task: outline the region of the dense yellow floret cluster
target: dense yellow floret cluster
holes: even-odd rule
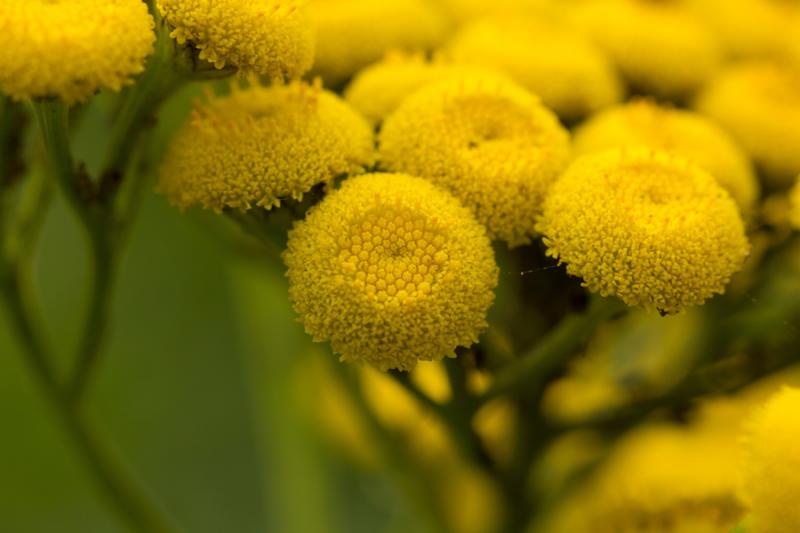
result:
[[[566,264],[568,273],[583,278],[584,285],[593,292],[617,296],[629,305],[655,309],[665,314],[675,313],[690,305],[699,305],[716,293],[722,293],[731,275],[741,268],[749,250],[743,223],[737,207],[729,195],[709,174],[684,159],[650,149],[623,149],[590,154],[577,159],[551,189],[544,204],[543,216],[537,228],[543,235],[548,254]]]
[[[639,100],[604,111],[592,117],[576,131],[574,139],[575,154],[580,155],[612,148],[621,148],[633,146],[645,146],[667,151],[691,160],[712,175],[734,198],[744,214],[752,213],[759,194],[759,185],[748,157],[725,130],[703,116],[687,111],[660,106],[650,101]]]
[[[100,89],[118,90],[143,70],[146,57],[152,52],[155,38],[152,19],[145,4],[139,0],[3,0],[0,4],[0,90],[15,99],[57,97],[69,103],[85,99]]]
[[[747,454],[742,478],[742,492],[751,510],[751,521],[748,531],[755,533],[795,533],[800,522],[800,508],[797,504],[800,491],[800,389],[787,387],[771,398],[753,420],[746,439]]]
[[[341,188],[324,199],[290,232],[287,250],[284,255],[290,286],[290,296],[306,330],[317,341],[330,341],[333,349],[345,361],[366,362],[382,370],[393,369],[411,370],[420,360],[435,360],[454,355],[455,347],[472,345],[486,326],[486,313],[493,301],[498,272],[490,242],[483,228],[455,198],[424,179],[398,174],[368,174],[346,180]]]
[[[496,68],[539,96],[545,104],[563,118],[573,121],[622,99],[622,87],[615,69],[603,53],[577,32],[531,17],[507,15],[479,20],[461,30],[446,47],[446,56],[455,62]]]
[[[678,98],[691,94],[713,75],[720,64],[722,57],[721,49],[711,32],[678,2],[657,2],[637,0],[587,0],[571,4],[570,18],[577,28],[583,31],[608,54],[635,89],[667,98]]]
[[[379,140],[380,148],[379,155],[382,168],[423,176],[449,190],[474,212],[479,221],[485,224],[491,238],[505,241],[513,246],[530,242],[546,191],[566,165],[569,155],[569,137],[554,114],[542,105],[537,97],[520,87],[501,78],[483,77],[477,78],[445,80],[425,87],[408,97],[395,112],[386,119]]]
[[[787,186],[800,172],[800,90],[800,67],[768,62],[754,62],[734,65],[715,79],[700,96],[697,103],[697,109],[718,122],[733,134],[764,173],[764,177],[779,186]]]
[[[196,108],[191,119],[174,139],[162,167],[159,188],[175,204],[183,208],[198,205],[218,211],[227,207],[244,209],[259,205],[268,209],[279,204],[282,198],[299,198],[316,184],[330,181],[341,175],[361,172],[373,162],[373,136],[371,128],[356,112],[332,93],[299,82],[284,86],[258,87],[235,91],[231,96],[213,100]]]
[[[322,77],[327,87],[337,85],[345,81],[362,68],[380,59],[390,50],[421,51],[432,50],[440,44],[447,30],[447,22],[443,15],[427,0],[311,0],[310,7],[315,25],[317,48],[314,72]]]
[[[199,50],[199,58],[213,64],[218,70],[230,65],[243,73],[254,73],[274,78],[297,78],[311,67],[314,54],[313,34],[306,0],[157,0],[158,9],[172,29],[171,36],[181,44],[188,43]]]

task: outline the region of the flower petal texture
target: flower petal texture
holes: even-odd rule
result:
[[[191,119],[173,140],[162,167],[159,188],[173,203],[183,208],[197,205],[219,211],[227,207],[245,210],[257,206],[268,208],[279,205],[282,198],[299,199],[315,185],[343,175],[363,172],[374,160],[373,132],[366,121],[337,96],[320,88],[296,82],[285,86],[262,87],[256,86],[243,90],[236,90],[229,96],[213,100],[196,108]]]
[[[158,9],[173,30],[171,36],[181,44],[188,42],[200,51],[199,58],[208,61],[220,69],[231,65],[246,74],[253,73],[279,79],[299,77],[311,67],[314,53],[313,35],[306,0],[157,0]]]
[[[379,137],[381,166],[386,169],[425,177],[449,190],[474,212],[477,219],[486,225],[491,238],[505,241],[512,246],[526,244],[535,233],[534,228],[546,191],[566,165],[569,157],[569,135],[552,112],[542,105],[536,96],[503,78],[482,76],[441,81],[424,87],[407,98],[395,112],[386,119]]]
[[[0,91],[16,99],[57,97],[68,103],[84,100],[100,89],[119,90],[143,70],[146,57],[152,52],[155,39],[153,20],[142,0],[3,0],[0,4]]]
[[[745,440],[746,450],[746,461],[742,477],[742,492],[752,512],[750,529],[754,533],[793,533],[800,522],[800,508],[797,504],[797,496],[800,492],[800,401],[800,388],[785,387],[782,391],[776,393],[754,417]]]
[[[583,156],[575,161],[550,190],[538,228],[548,249],[547,254],[566,264],[568,273],[582,278],[587,288],[604,296],[615,295],[629,305],[659,310],[663,314],[675,313],[690,305],[699,305],[716,293],[722,293],[732,274],[739,270],[750,250],[739,211],[730,196],[710,175],[685,159],[650,149],[616,149]]]
[[[752,214],[759,194],[759,185],[748,157],[728,133],[709,119],[693,112],[660,106],[649,100],[640,100],[606,110],[592,117],[576,131],[574,138],[574,153],[578,155],[614,148],[644,146],[670,152],[691,160],[712,175],[731,195],[745,214]]]
[[[367,174],[345,180],[341,188],[325,198],[290,232],[287,250],[284,254],[290,286],[290,296],[306,330],[317,341],[330,341],[332,348],[344,361],[369,363],[381,370],[395,369],[410,370],[421,360],[435,360],[454,355],[455,347],[472,345],[486,326],[486,312],[493,302],[498,272],[490,242],[484,229],[454,197],[424,179],[400,174]]]

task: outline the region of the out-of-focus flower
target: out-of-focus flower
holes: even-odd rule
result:
[[[797,505],[797,496],[800,491],[800,389],[787,387],[770,398],[753,419],[745,440],[747,453],[742,478],[742,493],[751,510],[751,521],[749,528],[755,533],[793,533],[800,522],[800,509]]]
[[[4,0],[0,5],[0,90],[15,99],[57,97],[68,103],[84,100],[100,89],[118,90],[143,70],[146,57],[152,52],[155,38],[152,19],[145,4],[139,0],[80,0],[64,1],[42,0]]]
[[[650,149],[617,149],[583,156],[572,165],[550,190],[537,228],[544,236],[547,254],[566,264],[568,273],[582,278],[586,288],[602,295],[615,295],[629,305],[659,310],[663,314],[675,313],[688,306],[701,304],[715,293],[722,293],[732,274],[741,268],[749,249],[741,216],[732,198],[710,175],[685,159]]]
[[[800,172],[800,80],[800,68],[786,64],[763,62],[755,62],[735,65],[716,78],[699,96],[696,106],[699,111],[711,117],[731,132],[748,152],[754,161],[773,184],[786,187]]]
[[[257,205],[269,209],[285,198],[299,199],[316,184],[328,182],[341,175],[362,172],[373,160],[373,134],[371,128],[354,110],[332,93],[299,82],[288,85],[266,88],[257,86],[244,90],[235,90],[230,96],[213,100],[196,108],[191,119],[174,139],[162,167],[159,188],[173,203],[183,208],[197,205],[217,211],[227,207],[245,210]]]
[[[691,112],[661,106],[649,101],[642,100],[615,107],[595,115],[575,133],[574,144],[576,156],[611,148],[621,148],[640,145],[670,152],[690,159],[712,175],[734,198],[744,214],[751,214],[759,194],[759,186],[748,157],[726,131],[704,117]]]
[[[448,189],[465,204],[488,229],[490,237],[508,242],[512,246],[529,243],[546,191],[566,165],[569,155],[569,138],[556,116],[541,104],[537,97],[503,78],[481,77],[446,80],[426,86],[407,98],[395,112],[387,118],[380,134],[380,157],[383,168],[420,175]]]
[[[187,43],[199,50],[199,58],[213,64],[219,69],[232,65],[244,74],[253,73],[275,78],[297,78],[311,67],[314,53],[313,35],[306,0],[157,0],[158,9],[173,30],[171,36],[181,44]]]
[[[512,13],[530,15],[547,16],[559,12],[562,7],[562,0],[433,0],[442,7],[447,16],[459,26],[480,18],[500,14],[507,14]]]
[[[345,81],[360,69],[380,59],[388,51],[395,49],[413,52],[432,50],[441,43],[447,30],[447,23],[443,15],[432,5],[424,0],[311,0],[310,6],[316,31],[317,48],[314,72],[322,77],[327,86],[337,85]]]
[[[348,86],[345,92],[345,99],[374,125],[378,124],[394,111],[406,97],[425,85],[445,79],[467,77],[500,75],[490,70],[480,67],[448,64],[436,61],[430,63],[421,54],[408,54],[400,52],[391,52],[383,59],[360,71]]]
[[[570,18],[577,28],[583,31],[599,46],[605,50],[634,88],[666,98],[679,98],[689,95],[711,77],[720,64],[722,56],[720,47],[710,30],[697,20],[689,10],[674,2],[653,2],[637,0],[588,0],[570,5]]]
[[[800,230],[800,176],[799,176],[790,194],[790,220],[792,224],[796,229]]]
[[[578,119],[603,107],[621,101],[622,87],[615,69],[603,53],[576,31],[569,30],[555,23],[547,23],[538,18],[515,15],[508,15],[479,20],[462,29],[446,48],[446,56],[455,62],[496,68],[539,96],[545,104],[563,118],[570,120]]]
[[[472,345],[486,325],[486,312],[493,302],[498,270],[490,243],[484,229],[455,198],[424,179],[398,174],[369,174],[346,180],[341,188],[324,199],[290,232],[287,250],[284,255],[290,286],[290,296],[306,330],[317,341],[328,341],[344,361],[367,362],[380,369],[413,369],[418,360],[435,360],[454,355],[455,347]]]

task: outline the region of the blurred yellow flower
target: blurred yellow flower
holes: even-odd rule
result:
[[[722,293],[731,275],[741,268],[749,249],[742,219],[734,202],[709,174],[682,158],[649,149],[621,149],[586,155],[578,159],[552,187],[544,204],[543,214],[537,228],[544,236],[547,254],[566,264],[568,273],[582,278],[586,288],[602,295],[615,295],[629,305],[659,310],[663,314],[675,313],[687,306],[701,304],[715,293]]]
[[[298,78],[311,67],[314,53],[313,35],[306,0],[157,0],[157,8],[173,30],[171,35],[180,44],[188,43],[199,50],[199,58],[215,65],[218,70],[231,65],[243,73],[253,73],[275,78]]]
[[[454,23],[459,26],[470,22],[476,19],[492,15],[514,13],[520,14],[545,16],[560,10],[563,0],[434,0]]]
[[[722,59],[721,49],[712,32],[696,19],[691,12],[677,2],[656,2],[636,0],[586,0],[571,3],[569,17],[578,29],[582,30],[599,46],[607,52],[634,89],[667,98],[680,98],[692,93],[714,74]]]
[[[530,242],[545,193],[567,163],[569,155],[569,137],[554,114],[544,107],[533,94],[502,78],[483,76],[448,80],[428,85],[407,98],[395,112],[386,119],[379,138],[381,164],[383,168],[423,176],[448,189],[465,204],[488,229],[490,237],[508,242],[512,247]]]
[[[183,208],[197,205],[218,211],[227,207],[245,210],[257,206],[269,209],[285,198],[299,199],[316,184],[328,182],[341,175],[361,172],[373,162],[373,133],[368,124],[344,102],[332,93],[299,82],[285,86],[257,87],[235,91],[229,96],[212,100],[196,108],[191,119],[175,137],[162,165],[159,189],[175,204]]]
[[[742,493],[751,510],[750,530],[754,533],[794,533],[800,523],[800,508],[797,503],[800,490],[800,388],[786,387],[770,398],[753,420],[745,441],[747,453],[742,478]]]
[[[441,43],[447,30],[447,20],[435,7],[425,0],[311,0],[310,8],[315,26],[317,47],[314,72],[322,77],[327,86],[335,86],[345,81],[363,67],[378,60],[388,51],[395,49],[410,51],[425,51],[434,49]]]
[[[57,97],[69,103],[84,100],[100,89],[118,90],[144,69],[145,58],[152,52],[155,38],[152,19],[145,4],[139,0],[3,0],[0,4],[0,91],[16,99]]]
[[[462,29],[445,48],[445,55],[454,62],[479,65],[498,69],[540,97],[545,105],[567,120],[576,120],[601,108],[620,101],[623,90],[617,74],[609,59],[597,48],[578,33],[551,22],[545,22],[539,18],[514,15],[507,15],[479,20]]]
[[[574,145],[576,156],[612,148],[621,148],[635,146],[645,146],[667,151],[691,160],[712,175],[734,198],[744,214],[752,213],[759,194],[759,185],[748,157],[727,132],[703,116],[687,111],[660,106],[646,99],[611,108],[592,117],[575,132]]]
[[[766,178],[776,185],[786,187],[800,172],[800,90],[800,68],[786,64],[763,62],[754,62],[734,65],[712,81],[699,97],[696,106],[699,111],[707,115],[729,130],[749,153]]]
[[[333,349],[344,361],[367,362],[381,370],[393,369],[410,370],[421,360],[435,360],[454,355],[455,347],[472,345],[486,326],[486,312],[493,302],[498,270],[490,243],[484,229],[456,199],[424,179],[398,174],[369,174],[350,179],[313,209],[289,234],[288,250],[284,254],[290,286],[289,293],[306,331],[317,341],[330,341]]]
[[[790,219],[792,224],[796,229],[800,230],[800,177],[799,175],[790,194]]]

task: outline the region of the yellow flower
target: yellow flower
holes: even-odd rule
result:
[[[608,58],[598,49],[579,34],[553,23],[545,23],[538,18],[515,15],[482,19],[461,30],[445,49],[447,57],[457,63],[472,64],[495,68],[511,76],[514,80],[539,96],[545,104],[566,120],[574,120],[621,100],[622,88],[616,72]]]
[[[687,306],[701,304],[715,293],[722,293],[731,275],[742,266],[749,249],[742,220],[735,204],[726,191],[707,173],[684,159],[653,150],[643,149],[628,149],[600,152],[580,157],[551,188],[538,229],[544,236],[547,254],[567,264],[567,273],[583,278],[586,288],[604,295],[615,295],[629,305],[657,309],[663,314],[675,313]]]
[[[790,194],[790,217],[792,225],[797,229],[800,230],[800,177],[799,175]]]
[[[162,166],[159,188],[173,203],[183,208],[198,204],[216,211],[229,207],[245,210],[257,205],[269,209],[280,204],[281,198],[299,199],[316,184],[328,182],[341,175],[360,172],[373,161],[373,136],[371,128],[358,114],[332,93],[299,83],[286,86],[258,87],[235,91],[228,97],[217,99],[196,108],[191,119],[176,136]]]
[[[371,65],[360,71],[348,86],[345,92],[345,99],[374,125],[378,124],[394,111],[406,97],[425,85],[442,80],[461,77],[487,75],[499,75],[489,70],[478,67],[445,64],[440,62],[428,62],[422,55],[393,52],[380,61]]]
[[[445,17],[424,0],[311,0],[310,8],[316,28],[317,50],[314,72],[322,77],[327,86],[337,85],[345,81],[363,67],[377,61],[389,50],[424,51],[433,49],[441,43],[447,28]]]
[[[230,65],[244,73],[253,73],[275,78],[298,78],[311,67],[314,52],[313,35],[306,0],[157,0],[158,9],[173,30],[171,35],[180,44],[189,43],[200,51],[199,58],[215,65],[218,70]]]
[[[678,98],[690,94],[711,77],[721,62],[720,47],[710,31],[695,18],[692,13],[675,2],[656,2],[636,0],[590,0],[575,3],[570,17],[576,26],[583,31],[605,50],[635,89],[668,98]]]
[[[290,286],[289,293],[306,331],[317,341],[330,341],[333,349],[345,361],[366,362],[382,370],[393,369],[410,370],[421,360],[435,360],[454,355],[455,347],[472,345],[486,326],[486,313],[493,301],[498,272],[490,243],[483,228],[455,198],[423,179],[399,174],[368,174],[346,180],[340,189],[324,199],[289,234],[288,248],[284,255]]]
[[[429,85],[408,97],[394,113],[387,118],[380,134],[380,157],[383,168],[423,176],[446,188],[462,201],[488,229],[490,237],[508,242],[513,247],[530,241],[545,192],[565,166],[569,156],[569,137],[554,114],[544,107],[534,95],[506,80],[494,77],[447,80]]]
[[[733,134],[764,173],[764,177],[775,185],[786,186],[800,173],[800,95],[800,69],[786,64],[754,62],[733,66],[713,81],[700,96],[697,103],[697,109],[718,122]]]
[[[746,439],[747,457],[742,478],[742,492],[752,512],[750,528],[754,533],[791,533],[796,531],[800,520],[800,508],[797,504],[797,497],[800,491],[800,389],[787,387],[772,397],[755,417]]]
[[[594,116],[575,133],[574,144],[576,155],[609,149],[641,145],[667,151],[691,160],[708,172],[729,192],[745,214],[752,213],[759,194],[759,185],[748,158],[727,132],[706,118],[691,112],[660,106],[650,101],[641,100],[612,108]]]
[[[0,90],[16,99],[57,97],[69,103],[84,100],[100,89],[118,90],[144,69],[145,58],[152,52],[154,42],[153,21],[144,3],[138,0],[4,0],[0,4]]]
[[[541,15],[542,16],[549,15],[553,12],[557,12],[562,6],[563,0],[435,0],[452,20],[459,26],[477,19],[491,15],[512,13]]]

